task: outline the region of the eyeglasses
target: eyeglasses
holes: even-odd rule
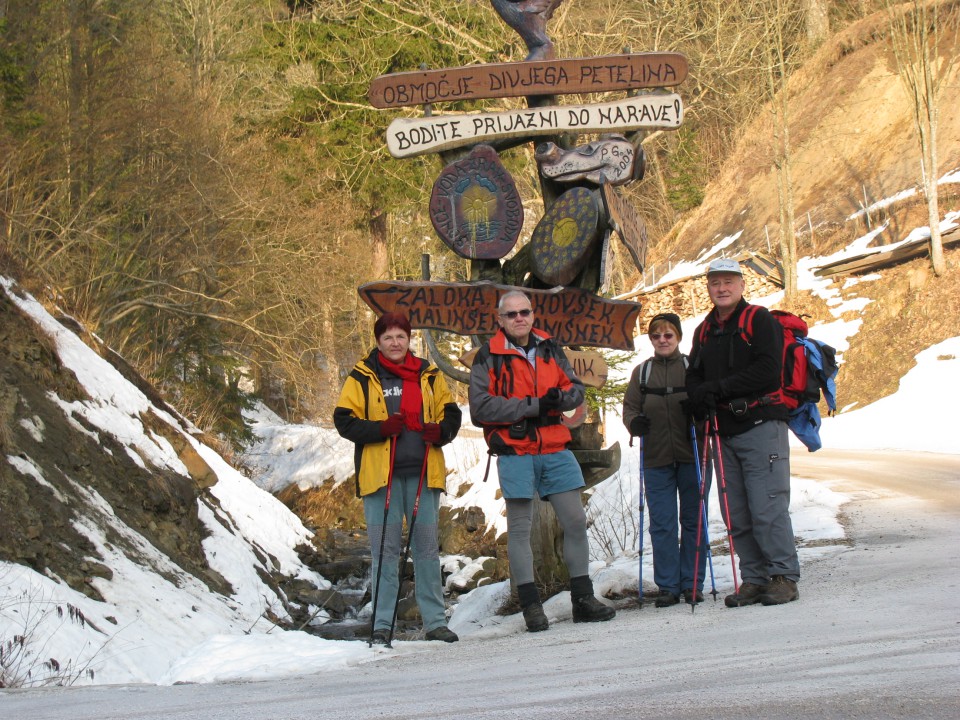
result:
[[[499,314],[504,317],[508,318],[512,320],[517,318],[518,316],[526,318],[532,314],[532,309],[524,309],[520,310],[507,311]]]
[[[655,341],[662,338],[666,340],[671,340],[676,336],[672,333],[650,333],[649,336],[650,339]]]

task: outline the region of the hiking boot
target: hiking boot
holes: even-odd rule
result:
[[[376,629],[372,634],[370,640],[371,643],[377,645],[385,645],[388,643],[389,635],[389,631],[384,629]]]
[[[427,632],[425,636],[426,640],[431,641],[441,641],[449,643],[457,642],[460,638],[446,626],[441,626]]]
[[[725,605],[730,608],[741,607],[758,603],[762,594],[766,591],[767,585],[759,585],[749,582],[745,582],[740,585],[738,593],[725,596]]]
[[[688,588],[688,589],[683,590],[683,597],[686,604],[702,603],[704,599],[702,592],[699,590],[696,591],[694,600],[694,593],[692,589]]]
[[[679,603],[679,597],[677,594],[667,591],[661,591],[657,597],[654,605],[658,608],[668,607]]]
[[[549,627],[549,622],[543,610],[542,604],[538,602],[529,605],[522,610],[528,632],[538,632],[547,630]]]
[[[759,600],[764,606],[783,604],[796,600],[800,597],[796,582],[792,581],[781,575],[774,575],[763,593],[760,595]]]
[[[581,597],[572,600],[573,614],[573,623],[588,622],[599,622],[611,620],[616,614],[614,609],[602,603],[593,595]]]

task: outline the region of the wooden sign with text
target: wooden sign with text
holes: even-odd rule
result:
[[[586,386],[600,388],[606,383],[609,370],[604,358],[598,353],[594,351],[578,351],[567,349],[563,350],[575,373]]]
[[[638,270],[643,271],[647,246],[647,234],[644,221],[627,199],[620,195],[613,186],[603,183],[601,187],[601,197],[611,226],[617,233],[628,250]]]
[[[433,70],[397,73],[380,76],[372,80],[367,96],[374,107],[384,108],[488,98],[519,97],[540,95],[587,93],[676,86],[687,77],[688,59],[680,53],[649,53],[489,64]]]
[[[596,388],[601,388],[607,381],[609,370],[603,356],[594,351],[580,351],[564,348],[564,352],[575,373],[585,386]],[[469,368],[471,367],[478,350],[473,348],[458,359],[460,363]]]
[[[516,110],[474,114],[431,115],[419,118],[397,118],[387,127],[386,140],[389,153],[396,158],[410,157],[498,139],[554,135],[562,132],[595,133],[621,132],[646,128],[677,129],[683,121],[683,105],[679,94],[656,92],[604,103],[585,105],[545,106]]]
[[[568,149],[562,148],[550,141],[541,143],[535,148],[535,158],[541,175],[556,182],[569,183],[584,180],[599,185],[602,180],[612,185],[621,185],[643,178],[644,154],[642,148],[637,148],[622,136],[616,135]]]
[[[404,313],[413,327],[440,330],[466,335],[493,334],[498,328],[496,309],[500,296],[511,290],[520,290],[529,296],[535,313],[535,326],[553,337],[562,345],[605,347],[632,351],[634,347],[634,332],[641,307],[640,303],[605,299],[580,288],[560,287],[547,290],[538,290],[484,282],[476,283],[446,283],[423,281],[379,281],[362,285],[358,290],[360,297],[378,314],[395,311]]]

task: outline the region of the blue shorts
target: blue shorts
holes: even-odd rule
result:
[[[533,499],[535,490],[541,499],[545,499],[550,495],[582,488],[585,484],[581,470],[571,450],[563,450],[558,452],[541,455],[499,455],[497,461],[499,481],[503,497],[507,499]]]

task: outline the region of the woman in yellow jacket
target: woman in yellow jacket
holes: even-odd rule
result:
[[[427,639],[454,642],[459,637],[447,628],[442,588],[437,535],[440,495],[445,488],[446,467],[441,447],[455,438],[461,425],[461,413],[437,367],[409,352],[411,326],[405,315],[387,312],[374,324],[377,348],[356,364],[347,377],[334,412],[334,423],[340,435],[354,443],[357,495],[362,498],[372,558],[371,575],[372,579],[371,596],[377,599],[371,641],[389,643],[399,588],[398,565],[404,516],[410,527],[422,472],[426,474],[410,545],[414,561],[415,593]]]

